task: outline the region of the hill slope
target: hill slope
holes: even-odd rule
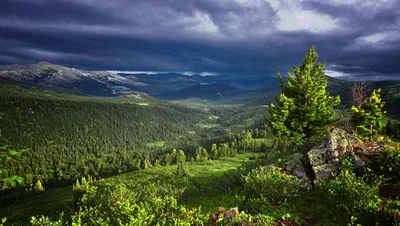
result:
[[[212,100],[227,99],[249,92],[238,88],[223,84],[213,84],[209,85],[201,85],[191,86],[177,91],[161,94],[156,97],[168,100],[179,100],[191,98],[196,98],[201,99]]]
[[[398,104],[400,100],[400,80],[385,80],[383,81],[366,81],[368,95],[375,89],[381,88],[382,92],[382,98],[385,103],[385,108],[390,116],[400,116],[400,105]],[[352,81],[349,81],[328,77],[328,85],[327,90],[333,95],[339,95],[341,98],[341,105],[347,108],[350,108],[352,103],[351,90],[352,85],[356,82]]]
[[[190,132],[196,129],[195,124],[207,118],[205,112],[134,93],[115,98],[106,98],[74,95],[46,90],[35,86],[29,87],[6,83],[0,83],[0,186],[0,190],[5,190],[22,185],[28,186],[39,178],[47,186],[59,186],[70,183],[83,175],[92,175],[96,177],[102,177],[142,167],[146,158],[153,158],[151,142],[159,141],[166,141],[166,145],[175,145],[183,139],[188,139],[192,136]],[[9,150],[13,158],[3,158],[3,152]],[[8,144],[9,148],[1,147]],[[12,178],[22,178],[16,181]]]

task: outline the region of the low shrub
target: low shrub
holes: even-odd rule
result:
[[[378,153],[372,165],[370,166],[374,173],[380,175],[384,176],[388,181],[389,182],[393,182],[400,181],[400,150],[392,149],[388,148]]]
[[[253,214],[265,214],[273,216],[278,219],[280,219],[289,213],[293,213],[293,208],[291,204],[299,195],[302,188],[301,187],[297,178],[280,171],[280,169],[275,167],[265,170],[262,166],[253,170],[245,176],[243,178],[244,183],[242,192],[243,196],[243,209],[247,212]],[[294,219],[296,217],[292,214]]]
[[[315,188],[311,195],[313,196],[315,200],[323,200],[323,202],[319,202],[316,210],[316,214],[320,220],[320,225],[346,225],[347,223],[356,222],[364,225],[368,225],[375,220],[374,219],[380,208],[382,201],[379,195],[379,189],[381,182],[377,181],[369,184],[362,178],[358,178],[355,174],[350,171],[342,171],[334,180],[323,180],[315,182]]]

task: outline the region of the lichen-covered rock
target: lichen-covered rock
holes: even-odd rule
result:
[[[360,156],[368,156],[372,155],[375,151],[367,146],[362,142],[355,136],[346,132],[346,131],[341,129],[335,128],[326,138],[322,143],[318,146],[313,147],[307,154],[311,167],[314,173],[317,180],[324,178],[329,178],[334,175],[338,174],[339,170],[339,166],[341,159],[346,156],[348,158],[353,162],[355,168],[362,168],[366,165],[364,161],[362,161],[366,158],[360,158]]]
[[[321,165],[317,166],[313,166],[312,169],[314,171],[315,177],[317,180],[324,179],[328,179],[338,174],[339,172],[338,165],[333,162],[328,162],[328,163]]]
[[[307,176],[306,171],[304,167],[302,162],[303,154],[299,153],[295,153],[286,164],[286,171],[290,174],[292,174],[298,177],[299,178],[306,178]]]
[[[286,171],[288,174],[295,175],[298,179],[299,177],[299,182],[301,187],[309,189],[312,188],[312,183],[311,179],[307,176],[307,173],[302,161],[304,157],[304,155],[300,153],[296,153],[291,156],[290,160],[286,163]]]
[[[302,178],[299,180],[300,186],[307,189],[311,189],[312,187],[312,180],[307,177],[306,178]]]
[[[325,164],[328,159],[329,161],[329,156],[326,148],[324,147],[313,147],[307,154],[307,155],[311,165],[316,166],[320,165]]]

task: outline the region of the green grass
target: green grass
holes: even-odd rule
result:
[[[230,207],[237,205],[237,200],[233,198],[233,194],[217,194],[213,189],[218,182],[225,177],[225,173],[235,170],[245,162],[249,162],[251,157],[259,156],[259,153],[243,153],[234,157],[217,160],[212,160],[205,162],[187,162],[186,167],[189,176],[178,180],[175,175],[177,165],[165,166],[157,166],[142,170],[135,171],[99,180],[94,184],[98,186],[114,186],[118,184],[124,183],[128,185],[133,183],[137,185],[136,187],[140,188],[146,184],[153,182],[161,185],[170,184],[173,186],[180,186],[184,189],[188,186],[194,186],[201,192],[196,195],[191,195],[191,199],[182,202],[191,207],[203,206],[201,207],[206,210],[215,211],[221,206]],[[7,223],[15,225],[23,225],[28,223],[31,216],[38,216],[43,215],[57,218],[61,212],[73,206],[73,197],[72,186],[50,190],[25,199],[20,200],[13,204],[4,208],[0,208],[0,219],[7,216]]]
[[[153,148],[156,147],[164,147],[165,145],[165,141],[157,141],[155,142],[147,143],[147,147]]]
[[[220,117],[215,115],[211,115],[207,118],[211,120],[216,120],[220,119]]]
[[[148,103],[137,103],[137,105],[144,106],[148,106],[150,104]]]
[[[70,186],[68,187],[53,189],[22,200],[20,200],[13,204],[4,208],[0,208],[0,218],[7,217],[7,223],[14,225],[26,225],[30,220],[31,216],[39,216],[43,215],[51,217],[57,218],[62,211],[67,207],[71,207],[73,204],[73,196],[72,187]]]
[[[199,123],[195,125],[197,126],[204,129],[214,128],[222,126],[220,124],[210,123],[207,124],[203,123]]]
[[[265,141],[267,145],[268,146],[272,146],[274,143],[274,138],[255,138],[254,140],[258,143],[263,142]]]
[[[211,211],[215,211],[220,207],[233,207],[238,205],[238,201],[234,196],[234,194],[222,194],[215,190],[219,185],[217,186],[219,180],[223,179],[226,173],[235,170],[244,163],[249,161],[250,157],[259,156],[259,153],[245,153],[243,154],[239,154],[235,157],[218,160],[210,160],[206,162],[188,162],[185,167],[188,173],[187,181],[185,182],[183,186],[190,187],[194,187],[197,192],[191,193],[190,198],[181,202],[190,207],[196,207],[201,206],[204,210]],[[149,183],[156,183],[165,186],[165,183],[174,186],[182,186],[182,181],[176,181],[175,173],[177,168],[176,164],[169,166],[158,166],[146,169],[123,174],[109,178],[103,179],[96,182],[95,184],[101,186],[114,186],[122,183],[129,184],[133,182],[140,184],[135,186],[140,188]]]
[[[25,149],[15,150],[16,149],[12,149],[8,151],[8,154],[11,155],[16,155],[21,156],[24,151],[25,153]]]
[[[215,177],[222,176],[224,172],[235,169],[245,162],[248,162],[250,157],[259,155],[261,154],[255,153],[243,153],[236,156],[219,160],[210,160],[206,162],[186,162],[186,168],[188,171],[190,177]],[[142,170],[135,171],[99,180],[95,183],[98,185],[112,186],[121,183],[125,183],[131,181],[147,181],[145,182],[153,181],[155,182],[160,180],[160,178],[166,178],[173,177],[177,167],[176,165],[171,165],[169,166],[157,166]]]

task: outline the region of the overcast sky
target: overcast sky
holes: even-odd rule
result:
[[[80,69],[105,70],[205,72],[247,76],[275,76],[279,70],[284,75],[290,70],[293,64],[298,65],[311,46],[315,45],[321,61],[326,60],[326,74],[337,77],[351,79],[368,79],[393,78],[400,79],[400,0],[150,0],[0,0],[0,64],[29,64],[41,61],[46,61]]]

